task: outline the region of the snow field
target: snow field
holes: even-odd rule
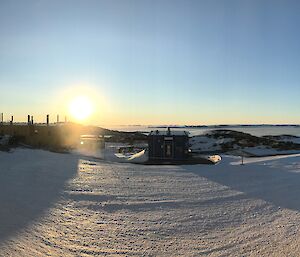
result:
[[[300,178],[298,172],[300,168],[300,156],[295,156],[279,159],[268,159],[243,165],[231,165],[241,160],[236,157],[223,156],[221,163],[215,166],[201,165],[171,166],[147,166],[121,163],[105,162],[71,154],[56,154],[38,150],[18,149],[13,153],[0,153],[1,201],[0,218],[0,228],[6,228],[6,232],[0,231],[0,253],[4,256],[159,256],[296,256],[299,250],[300,203],[297,198],[300,194]]]

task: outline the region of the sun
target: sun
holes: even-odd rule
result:
[[[88,97],[84,96],[77,96],[70,102],[69,107],[69,111],[73,118],[74,118],[79,121],[82,121],[86,119],[92,114],[93,110],[92,102],[91,101]]]

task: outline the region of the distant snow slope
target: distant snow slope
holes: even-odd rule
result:
[[[220,151],[222,148],[222,144],[227,144],[225,143],[233,142],[233,139],[231,138],[223,138],[217,139],[209,137],[206,135],[202,135],[200,136],[196,136],[191,138],[190,140],[191,150],[196,151],[210,152],[211,151]]]
[[[290,142],[298,144],[300,144],[300,137],[292,136],[284,135],[286,136],[279,136],[278,141],[286,142]]]
[[[193,153],[228,153],[240,155],[244,152],[246,154],[255,156],[259,156],[281,154],[300,153],[300,138],[295,136],[281,135],[283,136],[272,136],[258,137],[248,134],[236,131],[228,130],[213,130],[215,131],[210,131],[203,135],[196,136],[190,137],[190,148]]]

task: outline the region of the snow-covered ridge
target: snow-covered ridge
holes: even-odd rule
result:
[[[214,130],[202,135],[190,137],[190,148],[193,153],[228,153],[240,155],[241,151],[250,156],[255,156],[270,155],[292,153],[296,153],[300,152],[300,138],[295,136],[284,135],[280,136],[271,136],[257,137],[246,133],[230,130]]]

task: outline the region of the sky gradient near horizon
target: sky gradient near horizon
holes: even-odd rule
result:
[[[0,112],[4,112],[6,120],[13,114],[16,120],[25,121],[28,114],[34,115],[37,121],[43,121],[48,112],[53,118],[58,112],[61,116],[68,115],[67,104],[77,94],[88,94],[93,101],[95,110],[93,114],[86,122],[97,125],[126,124],[199,124],[300,123],[300,72],[300,17],[299,13],[300,1],[230,0],[225,1],[209,0],[205,1],[177,0],[106,0],[29,0],[25,1],[1,0],[0,8]]]

